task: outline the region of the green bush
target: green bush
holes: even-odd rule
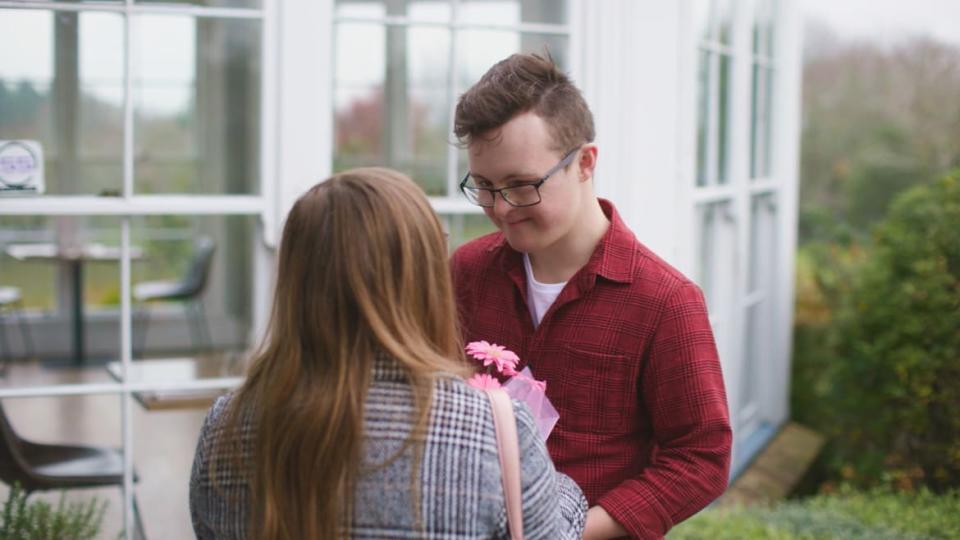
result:
[[[822,283],[833,312],[828,323],[798,329],[796,367],[794,415],[829,436],[823,464],[831,478],[861,486],[890,485],[909,490],[923,484],[937,491],[960,485],[960,279],[960,173],[953,173],[932,184],[907,190],[892,203],[888,216],[876,227],[873,246],[863,262],[850,267],[856,272],[839,280],[845,285]]]
[[[16,484],[11,490],[0,515],[0,540],[88,540],[98,537],[106,507],[106,501],[100,502],[95,498],[82,502],[66,503],[62,494],[56,509],[45,501],[27,502],[27,494]]]
[[[927,490],[922,489],[915,493],[897,493],[886,491],[855,492],[846,490],[840,493],[784,502],[771,507],[756,507],[732,509],[710,509],[679,525],[668,536],[668,540],[704,539],[733,540],[769,539],[776,540],[853,539],[871,540],[898,539],[949,539],[960,538],[960,492],[951,492],[938,496]]]

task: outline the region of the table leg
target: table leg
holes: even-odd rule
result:
[[[73,311],[72,315],[73,333],[73,357],[75,365],[82,366],[85,362],[84,337],[84,316],[83,293],[83,283],[82,260],[76,259],[68,262],[70,269],[73,291]]]

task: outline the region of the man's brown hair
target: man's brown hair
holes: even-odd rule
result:
[[[546,57],[536,54],[514,54],[491,67],[476,84],[460,97],[455,112],[454,132],[461,144],[468,145],[476,138],[502,126],[519,114],[531,111],[546,121],[557,151],[565,152],[594,139],[595,132],[592,114],[580,92],[571,82],[567,75],[560,71],[548,53]]]

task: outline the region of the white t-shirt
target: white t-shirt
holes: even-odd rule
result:
[[[550,307],[554,302],[566,284],[566,282],[554,283],[539,283],[534,277],[529,257],[525,252],[523,258],[527,281],[527,302],[533,321],[535,328],[538,327],[543,317]]]

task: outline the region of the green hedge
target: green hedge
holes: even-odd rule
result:
[[[847,539],[864,540],[907,539],[960,539],[960,492],[951,492],[938,496],[925,489],[915,493],[876,491],[860,493],[849,491],[834,495],[824,495],[802,500],[784,502],[772,507],[743,508],[731,510],[707,510],[675,528],[668,536],[667,540],[709,539],[714,540],[794,540]]]
[[[931,184],[910,189],[895,200],[888,214],[875,230],[874,241],[864,256],[844,259],[828,256],[837,246],[807,248],[806,254],[819,264],[814,272],[832,315],[825,322],[797,324],[792,405],[795,418],[826,434],[829,440],[821,461],[829,479],[861,486],[888,485],[908,490],[924,485],[938,491],[960,486],[960,171]]]

